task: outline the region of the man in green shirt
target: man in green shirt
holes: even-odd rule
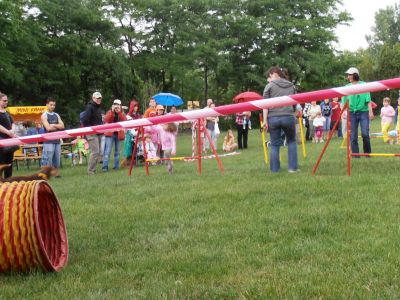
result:
[[[354,95],[346,96],[342,98],[342,102],[343,106],[349,100],[350,119],[351,125],[351,147],[352,153],[359,153],[358,136],[358,126],[360,125],[361,130],[361,134],[363,141],[363,147],[364,153],[371,153],[371,146],[369,132],[369,128],[370,120],[374,117],[372,109],[371,101],[371,97],[370,93],[363,93]],[[365,82],[360,80],[358,68],[350,67],[345,73],[349,82],[351,82],[347,85],[361,84],[365,84]]]

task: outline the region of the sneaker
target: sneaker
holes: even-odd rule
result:
[[[290,169],[289,168],[288,173],[295,173],[300,172],[300,169],[292,170],[294,169]]]
[[[95,175],[95,172],[90,171],[89,170],[87,174],[90,176]]]
[[[108,167],[103,167],[102,170],[104,172],[108,172]]]

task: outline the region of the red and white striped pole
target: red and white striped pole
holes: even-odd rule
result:
[[[147,126],[166,123],[184,121],[202,118],[234,114],[238,112],[249,111],[254,111],[292,105],[331,98],[363,93],[380,91],[388,89],[400,88],[400,78],[395,78],[367,83],[315,91],[292,95],[252,101],[215,107],[196,110],[168,115],[132,120],[121,122],[74,129],[21,137],[17,138],[5,139],[0,140],[0,147],[30,143],[40,142],[63,138],[61,139],[85,135],[100,134],[109,131],[114,131],[120,129],[125,129],[143,126]]]

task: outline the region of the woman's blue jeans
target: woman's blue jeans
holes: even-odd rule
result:
[[[291,115],[284,116],[268,116],[268,125],[271,139],[270,148],[270,170],[273,172],[278,172],[280,169],[280,159],[281,135],[282,131],[284,132],[286,137],[288,149],[288,170],[297,170],[298,168],[297,148],[296,139],[296,130],[295,126],[296,122],[295,117]]]
[[[351,132],[351,147],[352,153],[359,153],[358,136],[358,124],[361,128],[361,134],[363,141],[363,147],[364,153],[371,153],[371,148],[369,132],[369,122],[370,124],[369,116],[369,112],[350,112]]]
[[[331,121],[331,117],[325,117],[324,130],[324,132],[328,132],[330,131]]]
[[[120,142],[118,139],[118,135],[114,134],[113,136],[106,136],[105,139],[105,148],[103,158],[103,170],[108,168],[109,163],[109,159],[111,154],[113,144],[115,145],[114,152],[114,169],[118,169],[119,167],[119,158],[120,146]]]

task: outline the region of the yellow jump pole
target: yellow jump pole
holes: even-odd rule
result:
[[[400,157],[400,153],[353,153],[352,156],[354,157],[358,157],[362,156],[367,157]]]
[[[306,152],[305,140],[303,126],[302,117],[300,117],[302,116],[298,117],[298,120],[300,128],[301,140],[303,153],[303,157],[306,158],[307,155]]]
[[[390,135],[384,136],[386,135],[378,136],[373,136],[375,135],[369,137],[372,139],[375,138],[379,138],[384,139],[382,138],[393,139],[397,139],[397,137],[389,136]],[[358,138],[362,138],[362,136],[358,136]]]
[[[348,133],[344,133],[343,141],[342,142],[340,146],[341,149],[345,149],[346,148],[347,134]]]
[[[266,143],[266,138],[265,133],[264,126],[262,118],[262,114],[259,115],[260,123],[260,127],[262,139],[263,149],[264,157],[264,161],[267,166],[268,164],[268,153]]]

